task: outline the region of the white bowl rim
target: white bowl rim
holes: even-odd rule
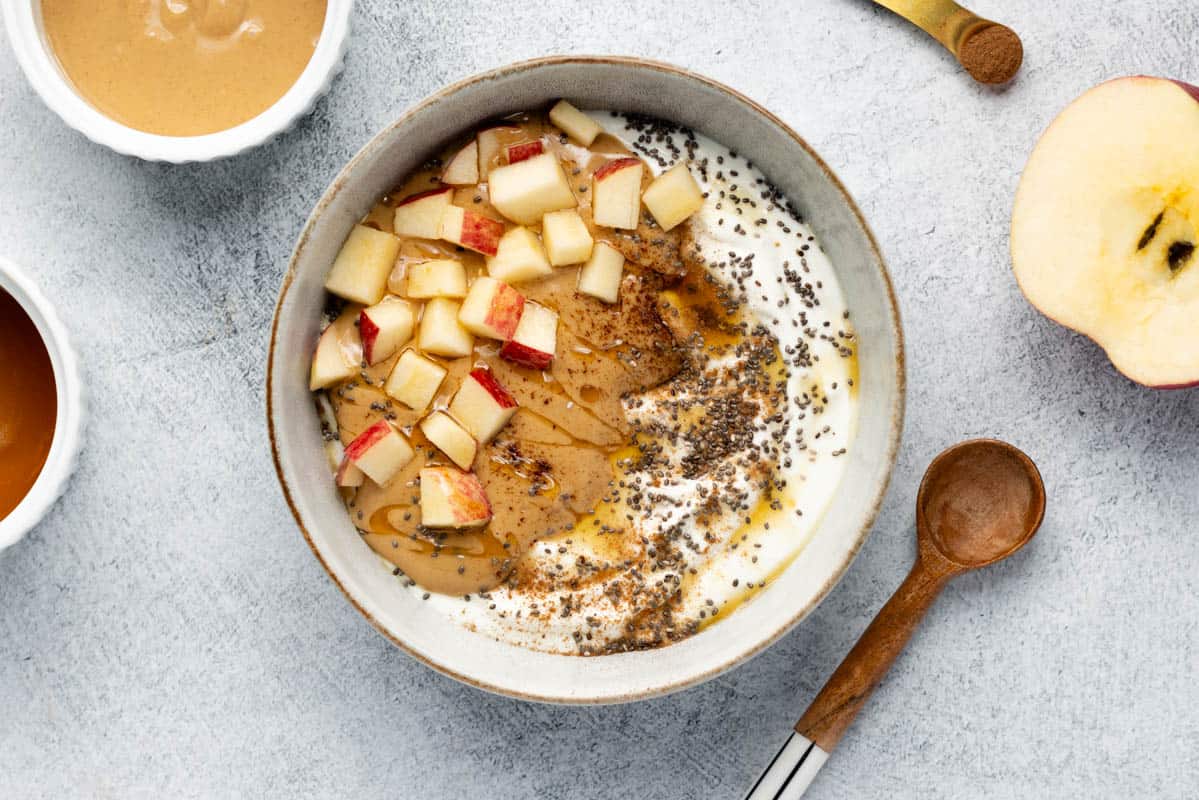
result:
[[[397,119],[375,134],[342,168],[316,204],[299,235],[282,281],[271,328],[266,378],[265,402],[270,444],[277,477],[286,502],[310,550],[345,598],[384,638],[426,666],[467,685],[496,694],[527,701],[567,705],[617,704],[660,697],[701,684],[753,658],[775,643],[818,607],[846,574],[870,534],[883,502],[897,458],[902,435],[906,401],[906,353],[898,299],[882,251],[862,212],[844,184],[804,138],[774,114],[736,89],[674,64],[633,56],[603,55],[557,55],[520,61],[459,80],[405,110]],[[882,463],[885,469],[856,538],[843,562],[832,572],[810,602],[754,646],[730,657],[725,663],[678,680],[630,692],[597,696],[559,695],[533,690],[518,690],[474,677],[415,649],[388,629],[359,601],[327,561],[313,539],[285,473],[274,412],[274,369],[281,313],[315,223],[330,206],[360,162],[371,158],[392,132],[415,115],[464,88],[528,69],[565,64],[569,65],[610,64],[649,69],[689,79],[726,94],[768,120],[803,149],[836,188],[862,229],[885,287],[895,351],[895,396],[890,410],[889,433]],[[595,658],[620,658],[616,655]]]
[[[280,99],[256,117],[230,129],[200,136],[176,137],[148,133],[120,124],[96,109],[80,96],[61,69],[42,33],[40,21],[40,0],[5,0],[0,6],[10,42],[19,63],[29,82],[47,105],[67,124],[92,141],[121,154],[149,161],[163,161],[177,164],[215,160],[235,155],[263,144],[289,128],[300,118],[309,112],[341,68],[348,36],[353,0],[328,0],[324,25],[312,57],[298,79]]]
[[[43,518],[63,492],[76,466],[85,414],[83,392],[78,360],[68,333],[51,304],[34,283],[10,260],[0,257],[0,290],[10,294],[26,312],[37,328],[49,354],[55,378],[57,398],[56,427],[45,463],[35,482],[27,494],[7,516],[0,520],[0,551],[18,541]]]

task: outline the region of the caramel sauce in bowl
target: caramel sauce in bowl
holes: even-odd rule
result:
[[[0,551],[16,542],[43,517],[64,490],[76,464],[85,412],[78,362],[66,330],[48,300],[16,265],[0,256],[0,387]]]
[[[126,0],[98,3],[87,0],[13,0],[0,5],[11,43],[27,78],[53,111],[90,139],[123,154],[176,163],[210,160],[234,155],[270,140],[309,111],[341,68],[353,0]]]

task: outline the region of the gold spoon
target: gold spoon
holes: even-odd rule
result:
[[[1023,58],[1023,48],[1019,36],[1007,26],[982,18],[952,0],[875,0],[876,3],[904,17],[922,29],[949,50],[975,80],[987,84],[1001,84],[1010,81],[1020,68]]]
[[[918,552],[916,561],[904,583],[881,610],[796,724],[795,731],[748,794],[745,800],[798,800],[903,648],[944,586],[956,575],[1000,561],[1022,548],[1039,529],[1045,510],[1044,486],[1035,464],[1019,449],[998,440],[980,439],[961,443],[942,452],[928,467],[918,492],[916,514]]]

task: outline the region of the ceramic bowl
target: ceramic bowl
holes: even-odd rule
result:
[[[0,551],[13,545],[41,520],[64,491],[76,465],[85,414],[83,393],[77,358],[66,329],[60,321],[53,307],[31,280],[12,262],[0,257],[0,290],[12,296],[25,311],[38,329],[51,361],[57,392],[56,426],[50,449],[41,472],[29,492],[7,516],[0,520]]]
[[[258,116],[233,128],[207,135],[184,137],[163,136],[139,131],[116,122],[96,109],[80,96],[61,68],[43,32],[41,17],[41,0],[5,0],[0,5],[11,45],[27,78],[46,104],[68,124],[93,141],[119,153],[153,161],[180,163],[207,161],[235,155],[264,143],[291,127],[298,119],[307,114],[326,91],[341,68],[349,31],[349,20],[354,0],[328,0],[325,23],[312,58],[299,78],[282,98]]]
[[[538,59],[493,71],[452,86],[416,106],[369,142],[346,166],[321,199],[304,228],[285,276],[275,315],[267,375],[268,421],[275,462],[284,494],[309,545],[350,602],[383,634],[426,664],[467,683],[514,697],[561,703],[604,703],[644,699],[700,683],[760,652],[806,616],[832,589],[864,542],[884,494],[900,439],[904,397],[904,367],[901,327],[894,294],[881,255],[862,216],[833,173],[798,135],[758,104],[715,82],[667,65],[624,57]],[[860,344],[860,418],[845,477],[811,543],[767,589],[726,618],[690,638],[663,649],[586,658],[535,652],[473,634],[427,608],[414,594],[399,590],[395,578],[354,531],[331,479],[307,377],[325,300],[322,282],[348,231],[382,195],[452,138],[499,114],[545,107],[560,96],[584,106],[652,114],[690,127],[747,156],[795,203],[821,239],[837,271],[857,328]]]

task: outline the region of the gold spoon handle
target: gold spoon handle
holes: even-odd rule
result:
[[[820,747],[826,753],[831,752],[907,643],[941,590],[955,573],[943,563],[930,564],[922,557],[917,562],[903,583],[880,611],[824,686],[795,726],[797,732]]]
[[[985,83],[1004,83],[1014,77],[1022,62],[1023,50],[1019,37],[1008,27],[981,17],[951,0],[874,0],[878,4],[905,18],[922,29],[949,50],[976,80]]]

